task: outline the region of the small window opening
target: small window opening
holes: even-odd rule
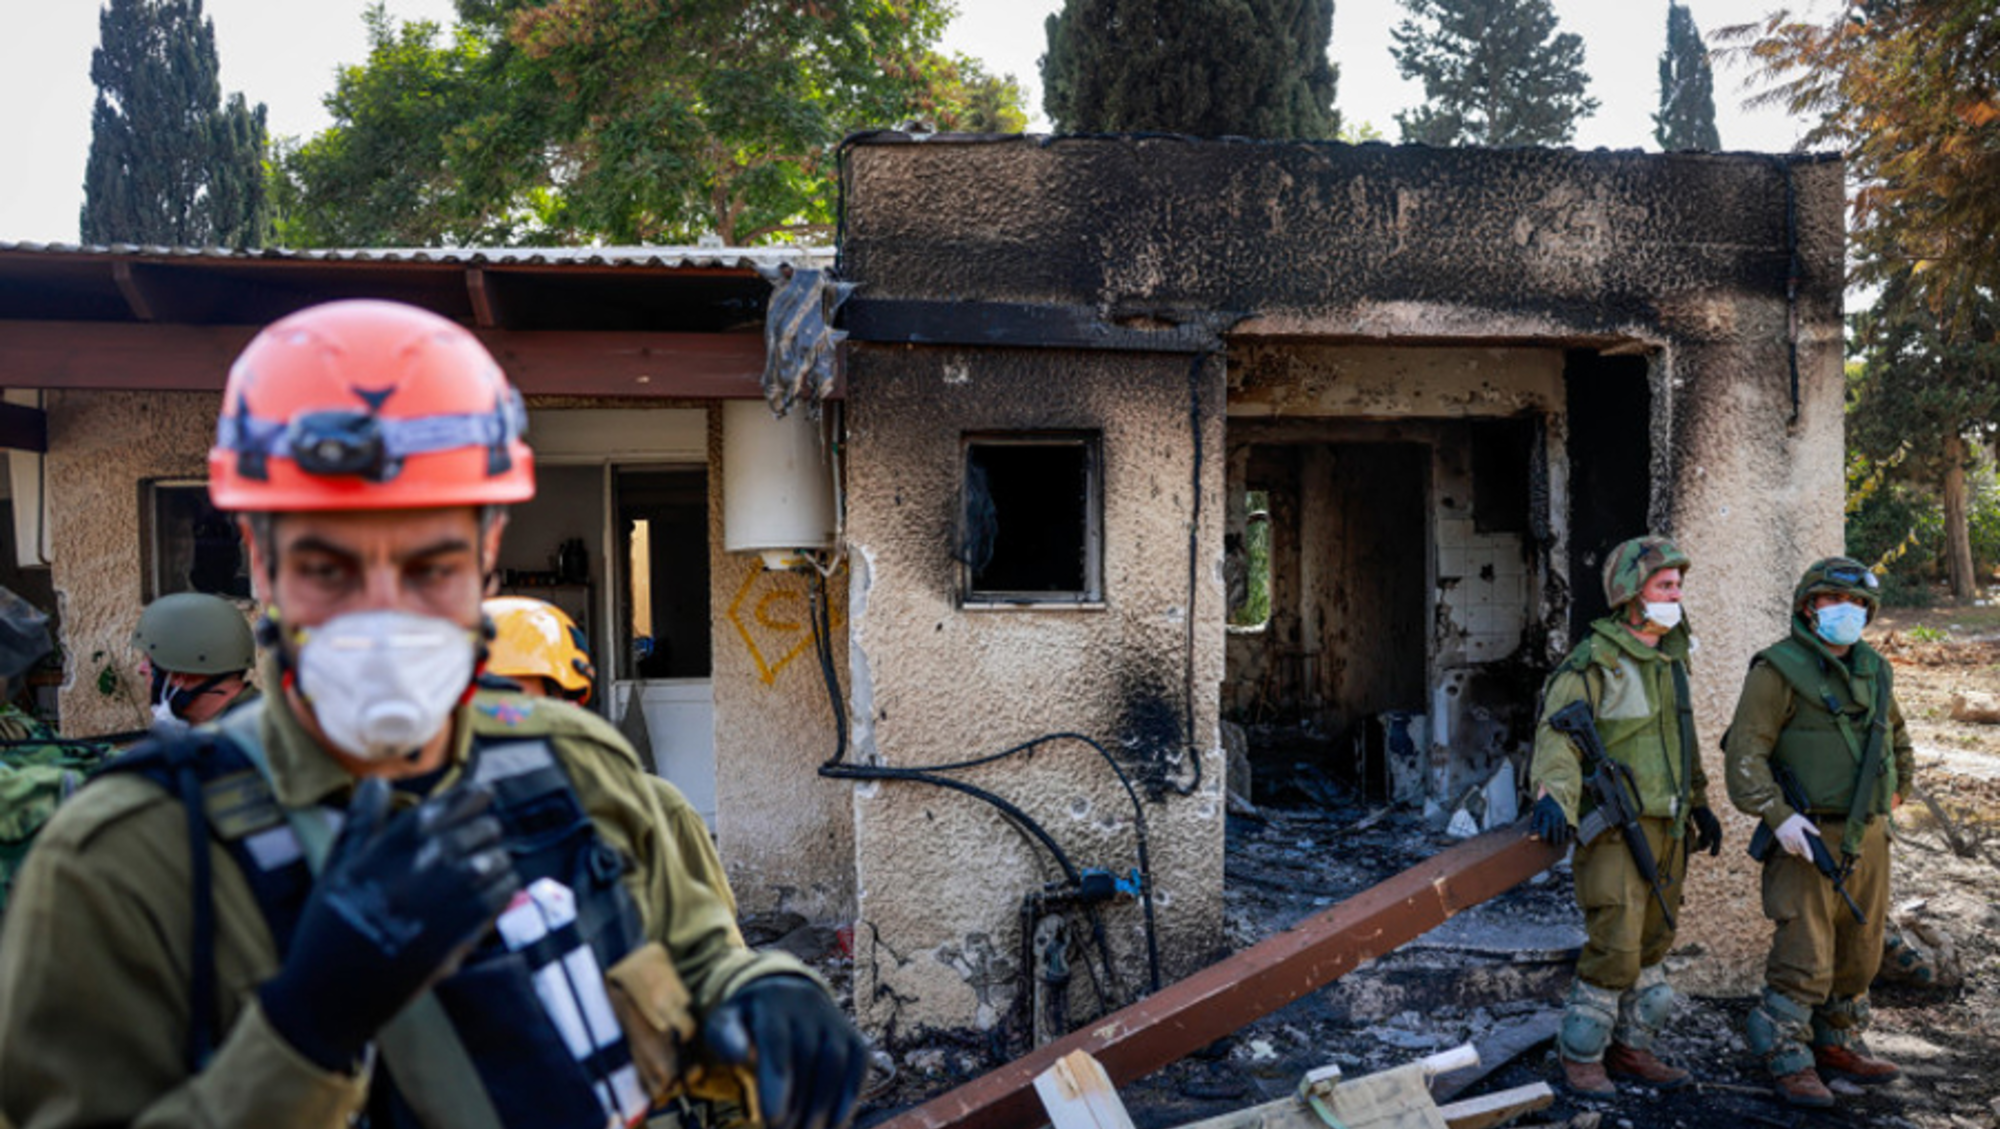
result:
[[[1269,509],[1270,501],[1268,491],[1247,491],[1244,539],[1244,565],[1245,595],[1242,603],[1232,611],[1229,627],[1245,630],[1260,630],[1269,623],[1271,608],[1271,554],[1272,534]]]
[[[247,561],[235,521],[211,505],[206,484],[200,482],[151,482],[146,485],[143,511],[147,523],[150,590],[148,600],[179,592],[198,592],[242,599],[252,596]]]
[[[965,447],[965,478],[962,523],[958,557],[965,571],[965,597],[968,603],[1093,602],[1101,599],[1101,583],[1097,438],[1089,435],[1041,436],[968,438]]]

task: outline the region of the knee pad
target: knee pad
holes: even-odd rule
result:
[[[1823,1046],[1850,1046],[1858,1040],[1869,1024],[1871,1011],[1867,995],[1833,998],[1813,1009],[1811,1023],[1813,1044]]]
[[[1766,988],[1762,998],[1749,1014],[1745,1024],[1746,1040],[1751,1050],[1762,1058],[1772,1074],[1782,1076],[1812,1066],[1814,1060],[1807,1044],[1812,1032],[1812,1009],[1770,988]]]
[[[1649,1049],[1659,1031],[1671,1015],[1675,996],[1660,966],[1656,965],[1642,970],[1635,986],[1621,995],[1614,1038],[1623,1045],[1637,1049]]]
[[[1559,1049],[1564,1057],[1575,1062],[1595,1062],[1601,1060],[1618,1020],[1619,993],[1591,985],[1579,979],[1574,982],[1568,997],[1558,1036]]]

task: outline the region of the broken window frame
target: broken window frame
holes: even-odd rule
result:
[[[238,536],[238,583],[219,588],[201,588],[184,577],[168,577],[165,570],[169,558],[186,559],[192,566],[194,531],[183,513],[168,513],[162,508],[175,499],[194,498],[213,510],[207,503],[208,482],[203,478],[169,478],[143,479],[140,484],[141,542],[144,548],[144,597],[147,602],[179,592],[204,592],[237,601],[252,600],[246,550]],[[216,515],[235,529],[234,517],[216,510]],[[168,537],[179,541],[178,549],[168,544]]]
[[[988,610],[1026,608],[1096,608],[1103,607],[1103,461],[1101,432],[1090,430],[1037,430],[1033,431],[984,431],[963,433],[960,448],[960,514],[963,521],[975,447],[1070,447],[1082,450],[1084,479],[1082,588],[1075,590],[1025,591],[975,588],[974,568],[962,558],[958,560],[960,607],[964,610]],[[965,530],[955,531],[962,543]]]

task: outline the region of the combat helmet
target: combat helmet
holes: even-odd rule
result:
[[[155,669],[176,673],[210,675],[235,673],[249,668],[255,664],[255,644],[244,614],[227,599],[206,593],[186,592],[164,596],[145,607],[131,637],[132,645],[142,653]]]
[[[1813,596],[1823,593],[1835,593],[1856,598],[1864,602],[1870,622],[1879,608],[1879,580],[1867,566],[1852,558],[1838,556],[1819,560],[1806,569],[1794,590],[1792,602],[1795,611],[1802,611]]]
[[[1691,560],[1666,536],[1648,535],[1625,541],[1614,547],[1607,556],[1603,569],[1603,584],[1608,606],[1614,609],[1640,597],[1644,586],[1654,573],[1666,568],[1678,568],[1685,573],[1691,566]]]

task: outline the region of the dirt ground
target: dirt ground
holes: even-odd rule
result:
[[[1937,808],[1915,801],[1898,813],[1892,907],[1907,936],[1942,959],[1945,986],[1877,981],[1870,1048],[1904,1067],[1905,1079],[1870,1091],[1837,1082],[1838,1107],[1806,1114],[1777,1103],[1740,1037],[1750,998],[1683,998],[1658,1051],[1695,1072],[1699,1085],[1664,1095],[1631,1087],[1608,1102],[1559,1095],[1555,1105],[1514,1124],[1611,1129],[1745,1129],[1750,1126],[1879,1126],[1888,1129],[1993,1129],[2000,1126],[2000,737],[2000,727],[1951,720],[1953,695],[1966,691],[2000,695],[2000,601],[1967,607],[1885,611],[1868,636],[1894,662],[1897,694],[1917,746],[1918,783]],[[1461,1098],[1558,1077],[1551,1034],[1581,931],[1566,866],[1552,871],[1194,1056],[1120,1090],[1141,1129],[1164,1129],[1290,1095],[1304,1071],[1337,1062],[1349,1078],[1471,1041],[1507,1063],[1456,1095]],[[1229,817],[1227,870],[1228,943],[1244,948],[1376,882],[1452,842],[1412,812],[1386,816],[1307,764],[1258,764],[1260,780],[1285,780],[1284,787],[1258,789],[1258,815]],[[864,1108],[859,1124],[872,1125],[997,1065],[1002,1056],[991,1039],[961,1034],[889,1049],[897,1071]],[[846,972],[836,955],[820,963],[838,981]]]

